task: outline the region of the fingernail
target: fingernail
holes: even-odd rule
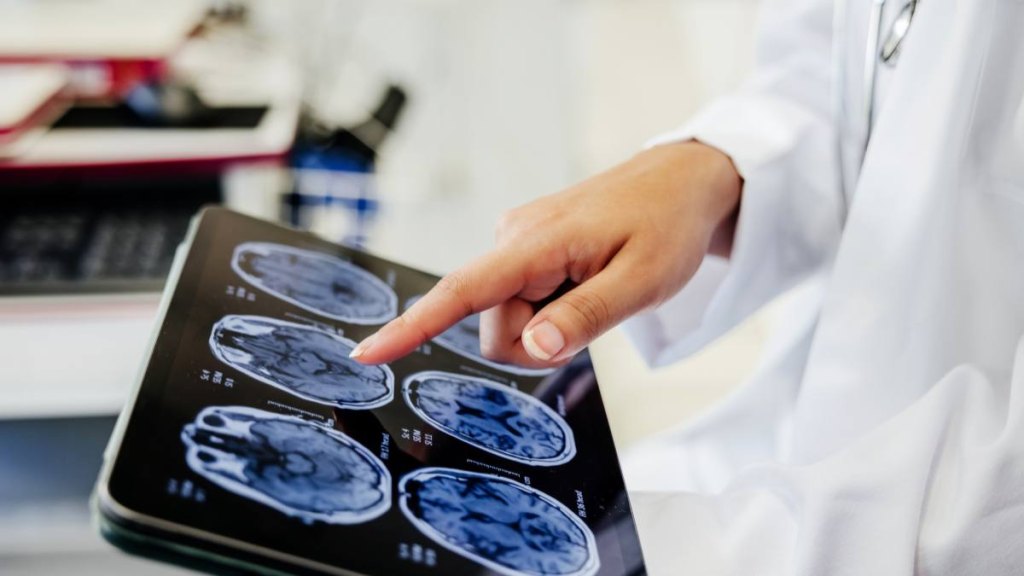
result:
[[[560,330],[550,321],[544,321],[528,330],[522,336],[523,345],[528,354],[535,359],[543,361],[549,360],[559,353],[565,346],[565,340]]]
[[[376,338],[376,334],[373,334],[362,341],[353,349],[349,355],[349,357],[353,359],[357,359],[363,355],[369,350],[372,345],[375,338]]]

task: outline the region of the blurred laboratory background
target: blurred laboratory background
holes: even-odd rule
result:
[[[202,205],[214,203],[285,222],[441,275],[491,247],[494,221],[505,210],[571,184],[635,153],[647,139],[682,123],[703,104],[738,85],[752,63],[758,0],[163,0],[0,0],[0,574],[173,574],[176,569],[127,558],[100,541],[91,523],[87,504],[110,430],[140,367],[166,273],[190,217]],[[623,449],[650,434],[686,423],[726,394],[754,368],[776,309],[771,307],[695,358],[667,369],[649,370],[617,330],[592,347],[617,444]]]

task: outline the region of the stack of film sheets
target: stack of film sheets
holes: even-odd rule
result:
[[[300,559],[308,569],[350,574],[583,576],[645,574],[637,535],[599,388],[586,351],[561,369],[530,369],[484,359],[479,348],[479,318],[471,316],[403,358],[386,365],[361,365],[348,357],[356,343],[399,315],[437,282],[436,277],[301,233],[220,209],[207,209],[192,228],[187,255],[171,284],[162,323],[106,481],[110,499],[129,510],[244,546],[254,556]]]

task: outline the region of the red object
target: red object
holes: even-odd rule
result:
[[[13,57],[0,55],[0,64],[36,64],[58,62],[67,65],[70,69],[70,95],[77,99],[97,100],[119,99],[128,91],[140,83],[164,78],[167,71],[166,61],[161,59],[85,59],[70,57],[65,58],[45,57]]]

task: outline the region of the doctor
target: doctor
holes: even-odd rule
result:
[[[399,357],[471,312],[483,311],[482,346],[493,358],[535,366],[559,365],[608,328],[632,316],[627,328],[652,364],[668,363],[700,349],[783,291],[796,288],[796,300],[757,375],[701,420],[648,443],[626,457],[625,468],[651,574],[994,575],[1024,573],[1024,148],[1024,0],[921,0],[908,9],[906,0],[767,0],[756,72],[744,87],[630,160],[577,186],[514,210],[501,221],[496,250],[449,276],[409,311],[360,345],[357,356],[363,362],[384,362]]]

